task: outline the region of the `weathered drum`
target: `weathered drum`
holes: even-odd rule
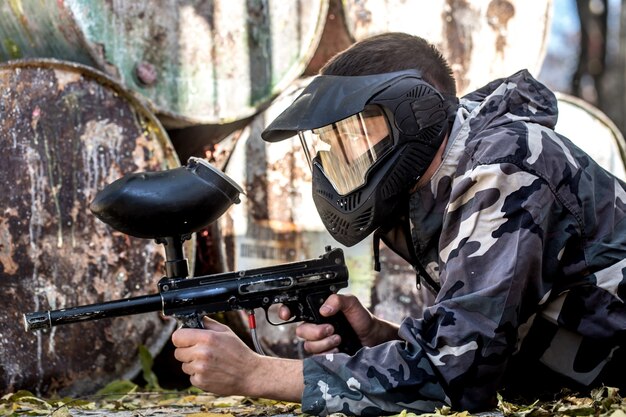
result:
[[[589,103],[579,98],[563,93],[556,93],[559,110],[559,116],[555,131],[566,136],[579,147],[587,153],[605,169],[626,182],[626,141],[617,127],[604,113]]]
[[[129,237],[113,230],[90,214],[88,206],[98,190],[128,172],[158,170],[176,167],[179,162],[162,126],[143,104],[106,75],[83,66],[54,60],[11,61],[0,66],[0,196],[2,203],[0,222],[0,339],[0,393],[24,389],[43,394],[55,392],[78,394],[89,392],[114,379],[133,376],[139,368],[138,347],[143,344],[155,355],[171,333],[174,323],[163,319],[156,313],[60,326],[49,331],[32,333],[25,331],[22,319],[23,313],[99,302],[156,292],[156,283],[164,272],[164,258],[161,247],[152,241]]]
[[[106,72],[124,85],[148,98],[167,127],[223,123],[247,117],[255,113],[302,73],[319,42],[328,6],[328,0],[262,1],[228,0],[190,0],[186,1],[170,0],[97,1],[87,0],[26,0],[1,2],[0,7],[0,60],[30,57],[49,57],[85,63]]]
[[[325,23],[319,43],[303,75],[304,77],[316,75],[322,66],[333,56],[339,52],[349,47],[355,41],[348,32],[344,15],[342,0],[329,0],[328,10]]]
[[[523,68],[527,68],[534,73],[538,73],[545,55],[552,12],[552,1],[501,0],[387,0],[343,0],[347,29],[356,41],[372,35],[389,31],[400,31],[423,37],[436,45],[450,62],[457,81],[457,88],[460,95],[482,86],[493,79],[509,75]]]

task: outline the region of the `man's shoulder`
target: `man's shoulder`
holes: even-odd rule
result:
[[[567,138],[558,134],[554,129],[540,124],[522,120],[511,119],[508,123],[502,123],[482,130],[470,136],[466,142],[466,158],[465,163],[472,163],[477,165],[509,163],[516,165],[521,169],[535,174],[548,180],[558,173],[576,171],[590,164],[590,157],[578,148]]]

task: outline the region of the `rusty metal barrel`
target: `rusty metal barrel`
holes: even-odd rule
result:
[[[591,104],[577,97],[564,93],[556,93],[559,111],[558,121],[555,130],[559,133],[564,135],[587,153],[605,169],[626,182],[626,141],[620,131],[607,115]]]
[[[522,0],[387,0],[383,2],[375,0],[343,0],[345,25],[352,38],[358,40],[386,31],[400,31],[423,37],[436,45],[450,62],[457,81],[457,91],[462,95],[485,84],[493,79],[509,75],[523,68],[527,68],[534,73],[538,73],[545,55],[552,14],[552,0],[538,2]]]
[[[216,124],[230,122],[253,115],[302,73],[319,42],[328,6],[328,0],[302,0],[273,2],[241,0],[163,0],[103,1],[81,0],[21,0],[1,2],[0,11],[0,60],[33,57],[49,57],[87,64],[105,72],[125,86],[147,98],[167,128],[202,124]]]
[[[76,394],[91,392],[112,380],[132,376],[141,368],[137,349],[143,344],[154,355],[159,351],[171,333],[174,323],[163,319],[155,313],[61,326],[45,332],[26,332],[22,320],[23,313],[99,302],[156,292],[156,284],[165,269],[163,249],[150,240],[133,238],[115,231],[95,218],[87,208],[98,190],[128,172],[161,170],[180,166],[179,161],[160,122],[141,101],[105,74],[82,65],[55,60],[18,60],[0,65],[0,194],[2,201],[0,216],[0,321],[0,393],[24,389],[43,394],[59,393]]]

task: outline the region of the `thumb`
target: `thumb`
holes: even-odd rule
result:
[[[209,330],[211,330],[221,332],[228,331],[229,329],[227,326],[207,316],[203,316],[203,325],[204,329]]]
[[[350,315],[350,311],[354,311],[356,307],[360,306],[360,302],[358,300],[356,296],[351,295],[347,295],[331,294],[320,308],[320,314],[325,317],[331,316],[335,314],[339,311],[343,311],[345,314]]]

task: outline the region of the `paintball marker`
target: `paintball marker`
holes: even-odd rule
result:
[[[319,258],[254,269],[188,278],[188,260],[184,257],[183,244],[195,232],[217,220],[234,203],[239,203],[239,195],[244,192],[234,181],[202,159],[191,157],[186,166],[164,171],[128,174],[107,186],[97,194],[90,206],[91,211],[101,220],[116,229],[131,236],[154,239],[165,247],[165,275],[158,283],[158,293],[95,304],[71,307],[57,310],[31,312],[23,315],[26,331],[44,329],[63,324],[158,311],[178,319],[184,327],[201,328],[203,315],[244,309],[248,314],[251,333],[256,350],[264,353],[257,337],[254,310],[262,307],[270,324],[277,325],[299,321],[318,323],[331,323],[342,338],[340,351],[353,354],[362,346],[342,312],[327,319],[319,314],[319,309],[327,297],[348,285],[348,273],[342,249],[329,247]],[[289,322],[274,323],[269,318],[269,307],[275,304],[287,305],[294,316]]]

